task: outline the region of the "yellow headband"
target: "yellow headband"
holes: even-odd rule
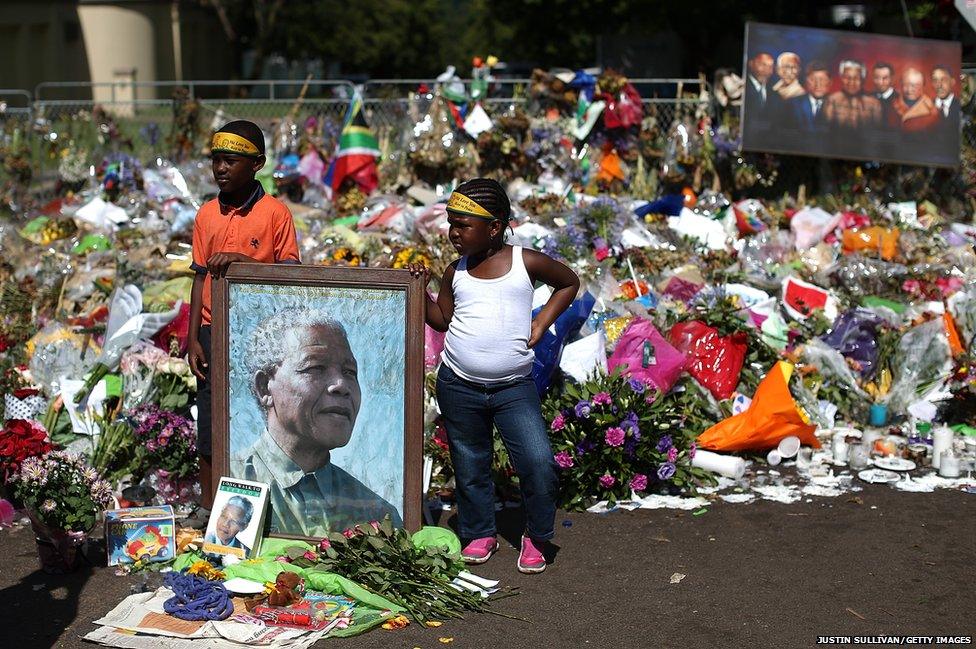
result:
[[[260,156],[261,154],[259,150],[255,144],[245,138],[233,133],[223,132],[218,132],[214,134],[211,145],[211,152],[223,152],[248,156]]]
[[[447,210],[466,215],[489,219],[497,218],[472,199],[455,191],[451,195],[447,204]]]

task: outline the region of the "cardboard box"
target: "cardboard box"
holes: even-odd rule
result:
[[[107,552],[107,565],[111,566],[123,563],[133,563],[141,559],[157,562],[169,561],[175,557],[176,546],[175,535],[175,518],[172,505],[161,505],[109,510],[105,512],[105,536]]]

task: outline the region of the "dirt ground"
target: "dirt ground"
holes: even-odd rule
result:
[[[946,491],[929,494],[901,493],[884,486],[870,486],[857,495],[786,505],[762,501],[744,505],[716,503],[700,516],[669,510],[615,512],[604,515],[558,513],[553,563],[543,575],[521,576],[514,567],[518,551],[505,545],[493,559],[475,571],[519,592],[494,604],[493,610],[522,620],[478,614],[430,630],[413,625],[401,631],[376,630],[354,639],[322,641],[357,648],[423,647],[533,649],[537,647],[804,647],[816,645],[817,636],[910,635],[976,636],[976,618],[973,614],[976,571],[976,495]],[[34,543],[29,527],[0,531],[0,648],[94,647],[80,639],[97,619],[140,584],[141,576],[116,577],[96,552],[91,567],[69,576],[47,576],[37,569]],[[508,540],[517,543],[520,523],[514,509],[500,514],[500,526]],[[676,572],[685,576],[677,583],[671,583]],[[447,512],[440,524],[453,522]]]

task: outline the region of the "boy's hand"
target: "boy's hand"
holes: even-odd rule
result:
[[[415,277],[423,277],[425,287],[430,283],[430,269],[424,264],[420,262],[408,263],[405,268]]]
[[[543,337],[546,331],[546,327],[544,327],[542,323],[535,319],[533,319],[531,324],[530,337],[528,343],[528,348],[533,348]]]
[[[199,380],[206,380],[203,370],[208,367],[208,362],[202,346],[198,340],[193,340],[188,343],[188,362],[193,373]]]
[[[208,271],[216,278],[222,277],[231,263],[238,262],[255,262],[256,260],[246,255],[239,253],[223,252],[213,255],[207,262]]]

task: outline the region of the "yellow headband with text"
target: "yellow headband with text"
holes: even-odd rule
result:
[[[225,132],[216,132],[213,137],[211,147],[212,153],[223,152],[248,156],[260,156],[261,154],[256,145],[247,139],[236,134]]]
[[[496,217],[472,199],[455,191],[451,195],[447,204],[447,210],[461,214],[466,215],[489,219],[496,219]]]

